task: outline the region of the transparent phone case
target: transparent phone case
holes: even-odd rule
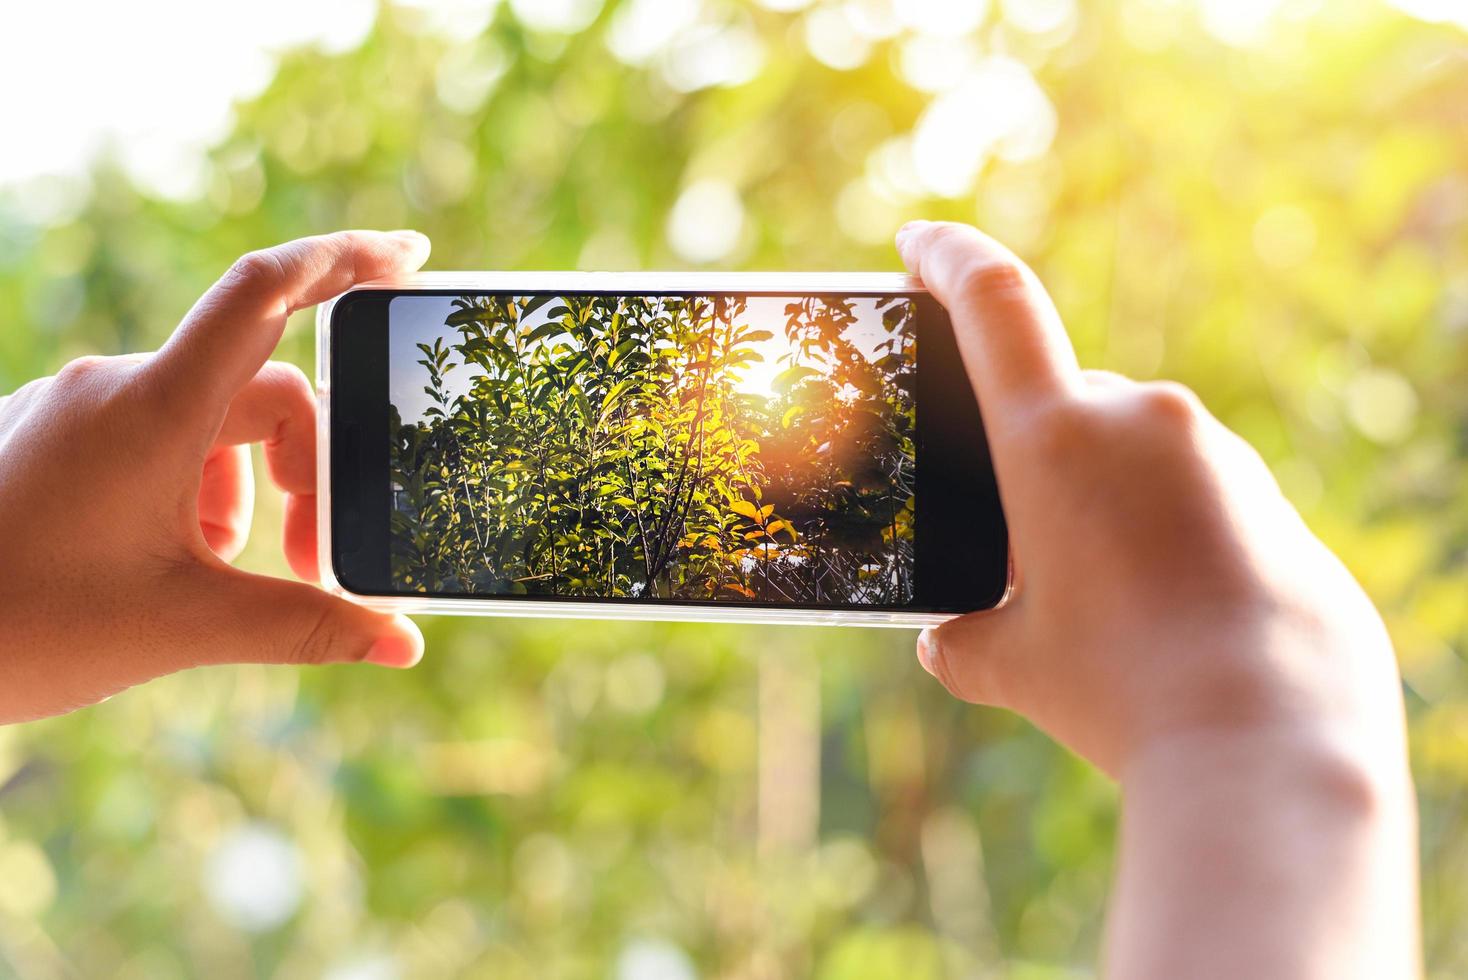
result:
[[[460,598],[361,595],[349,591],[336,580],[331,561],[330,407],[331,313],[345,293],[320,305],[317,310],[316,382],[318,403],[318,543],[322,585],[329,591],[370,608],[394,613],[584,619],[921,628],[953,619],[955,614],[852,609],[839,610],[750,607],[731,601],[726,607],[671,602],[627,603],[480,597]],[[882,273],[430,272],[359,285],[352,290],[414,290],[512,291],[519,294],[553,292],[639,292],[676,291],[777,292],[794,294],[850,293],[924,294],[921,282],[909,276]]]

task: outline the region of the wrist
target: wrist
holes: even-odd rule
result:
[[[1109,972],[1127,976],[1189,976],[1402,977],[1418,975],[1415,805],[1403,752],[1374,750],[1356,734],[1316,726],[1293,725],[1243,730],[1193,730],[1153,741],[1129,759],[1122,772],[1123,810],[1118,876],[1107,939]]]
[[[1306,610],[1268,606],[1245,613],[1203,618],[1154,664],[1148,698],[1132,699],[1134,709],[1123,729],[1118,775],[1144,759],[1155,765],[1174,753],[1189,758],[1201,753],[1216,753],[1276,768],[1354,774],[1390,782],[1407,774],[1405,714],[1395,656],[1381,620],[1367,603],[1336,621]]]
[[[1403,733],[1302,723],[1277,724],[1183,730],[1160,735],[1137,747],[1119,773],[1123,797],[1150,796],[1154,790],[1183,794],[1206,803],[1213,798],[1222,806],[1243,796],[1266,796],[1278,806],[1301,806],[1365,817],[1412,802],[1412,787]]]

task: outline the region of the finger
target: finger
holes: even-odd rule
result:
[[[269,474],[274,484],[288,494],[311,494],[315,492],[316,470],[316,405],[313,389],[302,371],[293,365],[269,361],[238,392],[230,403],[216,441],[220,445],[262,444]]]
[[[283,550],[289,565],[295,574],[306,581],[315,582],[320,581],[320,568],[318,559],[317,518],[317,496],[304,494],[291,494],[286,497],[284,517]]]
[[[329,594],[313,586],[217,566],[197,569],[188,598],[203,624],[198,630],[204,640],[199,654],[204,663],[232,663],[313,664],[367,662],[393,667],[411,667],[422,657],[423,639],[415,624],[404,617],[378,613]]]
[[[1080,384],[1080,377],[1074,351],[1051,300],[1033,273],[1005,247],[971,227],[947,222],[912,222],[898,231],[897,246],[906,266],[950,313],[958,346],[986,419],[986,423],[1001,440],[1015,411],[1052,398]]]
[[[230,403],[217,442],[225,445],[261,442],[271,481],[286,494],[284,515],[283,550],[291,569],[304,580],[319,580],[316,540],[316,405],[311,385],[299,368],[279,362],[268,362]]]
[[[28,410],[37,397],[42,392],[55,380],[53,376],[47,376],[30,381],[18,388],[11,394],[0,399],[0,419],[9,422],[21,418]]]
[[[229,562],[237,558],[247,542],[252,521],[254,502],[254,482],[248,445],[215,447],[206,459],[201,480],[197,506],[200,529],[210,549],[224,561]]]
[[[352,231],[301,239],[244,256],[198,301],[147,368],[167,387],[193,399],[229,398],[255,375],[276,347],[290,313],[325,300],[361,282],[408,272],[420,266],[429,253],[428,239],[415,232]]]
[[[968,614],[923,631],[918,638],[918,658],[925,670],[939,680],[950,693],[964,701],[1015,708],[1023,690],[1023,673],[1032,661],[1026,654],[1023,616],[1018,605],[1012,604],[1001,609]]]

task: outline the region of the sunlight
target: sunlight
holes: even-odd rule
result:
[[[267,0],[241,8],[194,3],[187,0],[146,0],[131,4],[101,4],[72,0],[7,6],[5,30],[0,31],[0,89],[8,94],[0,103],[0,130],[24,136],[9,140],[0,160],[0,184],[74,171],[101,152],[114,152],[128,173],[150,191],[168,198],[190,198],[202,193],[207,179],[204,150],[224,138],[232,124],[232,103],[258,94],[272,79],[277,52],[311,44],[327,51],[346,51],[360,45],[375,21],[376,5],[368,0],[316,5]]]
[[[1419,19],[1435,23],[1451,23],[1468,30],[1468,4],[1461,0],[1388,0],[1392,6]]]
[[[942,197],[958,197],[968,193],[988,161],[995,156],[1014,163],[1034,159],[1047,152],[1059,126],[1054,108],[1026,65],[1012,58],[991,55],[974,66],[960,85],[934,99],[919,119],[913,139],[912,149],[916,175],[928,191]]]
[[[789,357],[797,350],[788,340],[783,329],[786,298],[754,298],[749,301],[745,320],[752,326],[770,331],[774,336],[751,346],[764,359],[744,365],[735,386],[739,391],[768,398],[774,397],[773,381],[778,374],[790,366]]]
[[[762,361],[746,363],[740,371],[735,386],[739,391],[768,398],[775,397],[774,379],[791,365],[798,348],[787,339],[784,329],[786,320],[785,307],[792,297],[753,297],[748,300],[745,314],[740,320],[751,328],[769,330],[774,336],[751,346],[762,357]],[[881,316],[872,298],[855,298],[852,305],[858,320],[844,331],[843,337],[852,343],[860,354],[869,360],[876,360],[878,348],[889,340],[891,336],[883,329]]]
[[[1282,4],[1282,0],[1198,0],[1204,25],[1209,32],[1219,39],[1231,44],[1244,45],[1260,40]]]

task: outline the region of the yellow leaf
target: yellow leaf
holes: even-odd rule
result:
[[[765,529],[766,533],[772,537],[781,530],[786,531],[792,541],[798,540],[798,535],[793,526],[783,519],[777,519],[766,525]]]
[[[742,500],[735,500],[730,505],[730,510],[736,514],[752,521],[761,522],[760,511],[756,505],[750,502]]]

